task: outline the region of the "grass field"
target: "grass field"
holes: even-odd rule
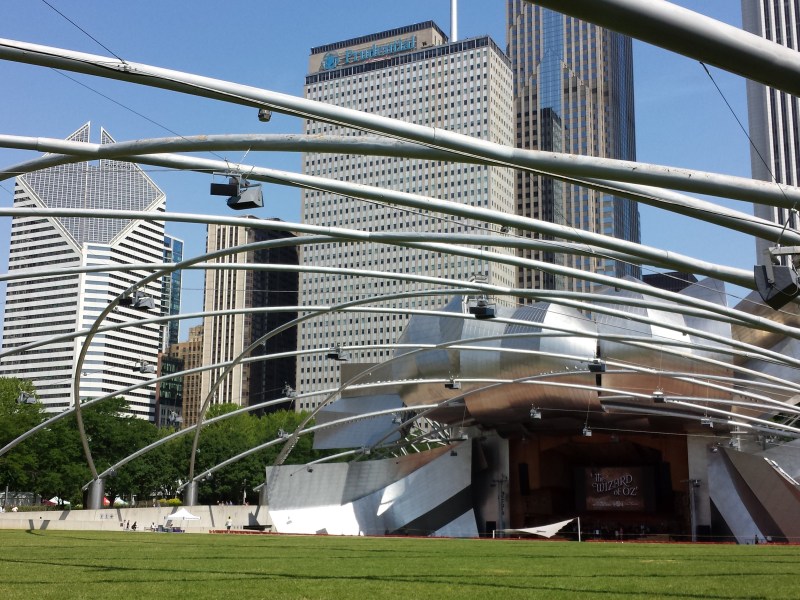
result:
[[[47,599],[232,598],[238,600],[257,598],[349,598],[390,599],[495,598],[709,598],[713,599],[800,598],[800,547],[667,544],[576,543],[517,540],[475,540],[217,535],[137,533],[0,531],[0,600]]]

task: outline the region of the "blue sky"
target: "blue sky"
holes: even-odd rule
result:
[[[111,52],[125,59],[194,73],[301,96],[310,47],[431,19],[449,33],[449,0],[407,0],[403,2],[380,2],[297,0],[290,2],[258,2],[246,0],[176,2],[87,0],[80,2],[48,1],[98,41],[88,36],[40,0],[0,3],[0,37],[105,55]],[[300,120],[276,115],[268,125],[259,122],[253,109],[76,74],[61,74],[51,69],[0,61],[0,134],[63,138],[90,120],[96,142],[101,125],[117,140],[172,136],[219,133],[300,133]],[[699,63],[635,41],[634,55],[638,160],[750,177],[748,140]],[[719,263],[750,269],[756,252],[751,238],[642,206],[642,242]],[[227,214],[224,199],[208,196],[208,176],[148,169],[149,174],[166,193],[169,211]],[[505,45],[505,2],[501,0],[460,0],[459,5],[459,38],[490,34],[502,49]],[[299,221],[299,190],[268,185],[262,216]],[[675,3],[740,27],[740,2],[732,0],[679,1]],[[712,74],[741,121],[746,124],[745,80],[712,69]],[[262,166],[299,172],[300,155],[250,153],[245,161]],[[170,232],[186,240],[189,255],[203,252],[204,230],[195,226],[168,226]],[[6,167],[36,155],[28,152],[0,149],[0,165]],[[0,206],[12,205],[13,182],[0,183]],[[193,296],[191,288],[202,287],[202,279],[188,278],[185,297]],[[8,219],[0,223],[0,238],[8,240]],[[0,269],[6,271],[6,250],[0,243]],[[750,206],[732,202],[726,204],[750,213]],[[228,153],[229,160],[241,161],[244,153]],[[199,305],[187,301],[183,310],[199,310]]]

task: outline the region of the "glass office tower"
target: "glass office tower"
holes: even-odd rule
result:
[[[532,4],[523,0],[509,0],[507,6],[507,42],[514,75],[514,106],[517,148],[567,153],[635,161],[632,47],[630,38]],[[516,172],[517,214],[636,242],[641,241],[637,202],[537,174]],[[637,266],[595,256],[574,256],[552,252],[525,252],[526,257],[612,276],[641,276]],[[529,288],[588,290],[589,282],[566,280],[550,273],[521,269],[518,285]]]

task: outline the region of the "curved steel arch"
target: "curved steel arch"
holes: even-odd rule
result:
[[[549,263],[527,259],[516,259],[493,253],[485,253],[483,257],[495,260],[505,260],[511,263],[577,278],[608,286],[640,293],[646,295],[708,310],[713,313],[729,315],[751,326],[793,337],[800,335],[800,330],[774,321],[713,303],[659,289],[645,284],[563,267]],[[35,209],[0,209],[0,216],[10,216],[14,214],[27,216],[35,214],[41,215],[112,217],[141,218],[142,213],[135,211],[89,211],[78,209]],[[518,292],[511,288],[470,282],[469,286],[497,295],[512,295]],[[394,278],[441,283],[452,281],[442,278],[429,278],[397,273]],[[159,213],[159,220],[185,220],[196,221],[197,217],[193,215],[177,215],[166,213]],[[281,222],[269,222],[269,227],[281,230],[297,228],[296,224]],[[440,245],[432,244],[418,247],[438,249]],[[184,261],[181,265],[199,262],[200,258],[196,258],[191,261]],[[348,232],[345,237],[357,233],[352,230],[343,230]],[[335,228],[329,228],[330,233],[336,236]],[[464,281],[458,281],[456,285],[464,285]],[[156,278],[161,275],[156,274],[148,277]],[[750,281],[750,287],[755,285]]]
[[[209,253],[183,261],[172,267],[158,270],[144,277],[127,289],[108,305],[98,316],[93,325],[87,333],[78,356],[73,383],[73,397],[79,434],[89,468],[94,479],[98,478],[85,430],[80,407],[79,389],[82,366],[92,340],[102,322],[116,307],[123,296],[173,271],[211,258],[228,255],[270,243],[262,242]],[[555,267],[558,272],[566,274],[572,273],[578,274],[587,280],[626,287],[613,278],[583,272],[563,267]],[[222,380],[222,378],[216,380],[201,408],[201,419]],[[718,305],[680,296],[682,302],[693,304],[719,311]],[[650,295],[659,296],[658,290],[629,282],[624,282],[635,291],[645,291]],[[198,428],[192,448],[192,456],[190,462],[190,480],[193,474],[199,433]],[[544,270],[553,269],[544,262],[521,259],[513,262],[517,264],[523,262],[529,266],[535,263]],[[745,313],[739,312],[739,316],[747,322],[760,321],[765,322],[766,320],[751,317]],[[245,350],[247,354],[265,340],[258,340]],[[223,372],[222,377],[238,364],[235,359]],[[502,288],[501,293],[509,293],[511,288]],[[511,260],[513,259],[494,257],[494,260]],[[285,331],[287,328],[279,328],[276,332]],[[97,216],[98,211],[91,211]],[[270,333],[264,338],[269,339]],[[669,295],[680,297],[676,294]]]
[[[707,381],[698,380],[686,373],[659,371],[660,376],[670,377],[700,384],[730,392],[735,392],[744,396],[749,396],[774,405],[773,408],[800,414],[800,410],[796,407],[765,396],[761,396],[744,390],[740,388],[736,389],[719,386],[715,386]],[[530,337],[541,336],[540,332],[529,334],[507,334],[462,340],[456,345],[446,344],[451,349],[466,349],[474,351],[489,351],[494,352],[505,351],[536,354],[536,351],[520,349],[508,349],[465,345],[470,341],[477,342],[510,337]],[[99,474],[100,479],[138,457],[176,437],[188,434],[196,426],[192,426],[158,440],[126,457]],[[288,401],[288,397],[261,403],[236,410],[199,423],[200,427],[240,414],[268,406]],[[654,369],[645,367],[632,367],[627,363],[623,363],[613,360],[606,360],[607,365],[620,366],[638,372],[654,372]],[[391,386],[397,382],[380,382],[369,384],[350,386],[350,389],[359,389]],[[299,352],[280,353],[280,355],[269,355],[246,359],[248,361],[262,361],[293,354],[299,354]],[[338,390],[323,391],[298,394],[297,398],[310,397],[329,394]],[[800,385],[774,385],[771,387],[796,392],[800,391]],[[741,385],[742,381],[731,378],[719,376],[706,377],[706,379],[722,380]],[[421,351],[439,349],[442,345],[434,345],[421,349]],[[418,347],[418,345],[391,344],[390,347]],[[231,459],[222,464],[215,466],[214,471],[235,461]],[[751,403],[742,403],[743,406],[757,406],[766,408],[763,404]],[[203,369],[211,369],[218,368],[222,363],[205,367]],[[564,356],[572,360],[580,360],[586,357]],[[208,471],[194,477],[194,481],[200,480]],[[418,405],[405,409],[409,411],[418,410]],[[473,382],[477,380],[462,378],[458,380]],[[727,404],[736,404],[736,401],[726,400]],[[649,398],[649,395],[641,394],[641,398]],[[431,380],[439,383],[444,380]],[[761,382],[751,382],[747,383],[759,384]],[[751,374],[760,375],[755,372]],[[558,374],[547,374],[553,376]],[[685,345],[695,347],[690,344]]]
[[[195,263],[208,258],[213,255],[222,255],[241,251],[241,247],[232,250],[226,249],[226,251],[221,251],[198,257],[185,261],[180,265]],[[145,284],[149,278],[149,281],[161,276],[162,272],[157,271],[157,272],[149,276],[138,282],[130,288],[131,290]],[[90,461],[90,468],[95,479],[98,477],[92,461],[90,452],[87,447],[88,445],[88,440],[84,445],[84,449],[87,454],[87,460]],[[75,412],[78,417],[79,425],[79,429],[81,433],[82,440],[85,440],[85,433],[80,426],[83,422],[80,418],[80,411],[78,407]],[[116,304],[112,302],[106,310],[106,314],[111,311]],[[102,313],[95,325],[100,322],[105,315]],[[196,443],[193,447],[193,456],[196,451]],[[76,375],[76,384],[79,379],[80,375]],[[88,341],[84,341],[84,348],[86,348]],[[180,268],[177,264],[173,269]],[[79,374],[81,370],[77,369],[76,373]],[[77,393],[74,394],[77,398]]]
[[[495,157],[492,163],[502,166],[516,166],[514,158],[521,153],[516,149],[441,129],[395,120],[391,118],[225,81],[102,56],[4,39],[0,39],[0,59],[57,68],[136,83],[258,108],[263,107],[293,116],[324,121],[414,142],[467,157],[484,157],[492,151]],[[669,23],[674,30],[668,48],[686,50],[692,57],[710,52],[727,60],[720,67],[785,90],[797,92],[785,86],[796,80],[800,70],[796,55],[791,50],[687,10],[689,18],[670,19],[667,10],[653,20],[657,23]],[[604,0],[604,8],[619,4],[628,4],[627,10],[637,15],[628,25],[635,29],[642,25],[635,20],[653,8],[631,7],[632,0]],[[589,20],[598,19],[597,5],[583,1],[583,9],[588,5]],[[694,36],[692,41],[702,39],[702,44],[694,45],[679,43],[683,34]],[[627,163],[630,178],[637,178],[638,163]],[[765,73],[778,73],[778,80],[767,82],[762,79]],[[730,60],[729,52],[735,52],[739,60]],[[573,162],[583,162],[586,157],[574,157]],[[759,53],[757,60],[753,55]],[[780,55],[782,62],[776,60]]]
[[[74,408],[60,413],[29,430],[13,440],[0,450],[0,456],[38,431],[54,421],[66,417],[74,412]],[[97,402],[161,381],[173,378],[177,374],[172,374],[156,378],[127,387],[84,403],[83,406],[87,407]],[[458,313],[427,311],[416,309],[371,309],[362,306],[356,309],[360,311],[371,310],[378,310],[384,312],[400,312],[408,314],[436,314],[453,318],[471,318],[470,316]],[[182,318],[193,318],[210,314],[220,314],[233,313],[237,311],[211,311],[179,316]],[[218,365],[206,366],[181,372],[183,374],[188,374],[210,369],[217,368],[225,363]],[[131,321],[124,325],[134,325],[141,322],[150,322],[164,320],[164,316],[140,321]],[[618,341],[641,346],[643,342],[638,342],[628,339],[624,336],[619,336]],[[333,311],[331,307],[304,307],[309,309],[319,309],[321,314],[326,314]],[[741,370],[757,377],[768,378],[772,376],[753,371]],[[723,348],[709,346],[704,349],[719,352],[728,352]],[[670,340],[657,341],[658,345],[674,344],[678,345],[680,343]],[[565,335],[574,335],[575,331],[563,329]],[[496,319],[500,322],[514,322],[514,320],[502,319]],[[609,339],[617,339],[615,336],[605,335],[600,336]],[[760,348],[752,347],[753,352],[761,352]],[[441,293],[451,293],[459,290],[446,290]],[[419,292],[412,292],[404,295],[419,295]],[[518,324],[530,324],[525,321],[519,321]],[[546,328],[557,329],[552,326],[543,326]],[[653,342],[652,338],[646,338],[646,341]],[[391,297],[383,297],[380,299],[391,299]],[[286,307],[287,311],[295,307]],[[746,356],[753,357],[753,353]],[[102,328],[97,331],[106,329]]]
[[[358,373],[345,383],[341,384],[339,389],[325,398],[297,428],[282,450],[275,462],[275,466],[280,466],[296,444],[297,435],[316,414],[345,390],[349,386],[373,371],[383,368],[392,363],[408,357],[420,352],[427,351],[429,348],[421,348],[389,359],[372,368],[367,372]],[[690,328],[692,334],[725,343],[725,338],[717,336],[691,328],[678,327],[672,324],[660,324],[674,330],[689,333]],[[438,349],[456,346],[463,340],[457,340],[436,345]],[[628,313],[617,313],[621,316],[635,320],[642,320],[641,316]],[[692,357],[699,362],[708,362],[714,364],[721,364],[717,361],[703,357]],[[526,325],[544,328],[545,324],[530,322],[521,322]],[[741,367],[723,363],[726,368],[739,370]],[[585,335],[583,332],[572,331],[570,335]],[[585,334],[599,338],[599,332]],[[658,344],[658,341],[651,338],[651,344]],[[776,357],[786,360],[786,356],[780,355]],[[650,318],[646,318],[646,321],[653,322]],[[446,315],[458,313],[443,313]]]
[[[536,233],[554,238],[592,245],[637,257],[654,265],[708,275],[750,289],[755,289],[754,276],[748,271],[711,263],[644,245],[548,222],[478,207],[467,206],[453,201],[435,199],[424,196],[307,175],[295,174],[252,166],[242,167],[252,181],[263,181],[307,189],[324,191],[338,195],[441,213]],[[230,169],[229,163],[207,159],[182,157],[172,160],[161,159],[148,162],[188,170],[217,171]],[[290,229],[283,227],[286,231],[322,233],[333,235],[346,230],[356,240],[372,241],[369,232],[334,227],[328,228],[304,225]],[[174,213],[159,213],[159,219],[189,222],[205,222],[193,215],[181,215]],[[48,215],[82,217],[90,212],[79,209],[47,209]],[[0,209],[0,216],[29,216],[24,208]],[[95,211],[90,215],[97,218],[121,216],[118,211]],[[564,275],[593,281],[589,272],[575,270]],[[148,218],[149,212],[124,211],[128,218]],[[531,266],[549,272],[557,266],[539,261],[540,265]],[[272,229],[282,229],[280,224],[270,223]],[[594,283],[609,284],[604,281],[594,281]],[[770,225],[768,231],[774,231]]]
[[[307,139],[292,134],[265,136],[244,134],[220,136],[197,136],[193,138],[163,138],[104,144],[0,135],[0,145],[62,153],[58,155],[51,154],[9,167],[4,172],[18,174],[89,159],[108,158],[136,163],[161,164],[172,159],[180,160],[180,156],[161,151],[175,146],[187,150],[242,148],[247,150],[258,149],[259,145],[272,149],[277,146],[283,150],[345,152],[349,154],[367,154],[392,155],[388,148],[396,149],[396,156],[457,161],[483,164],[487,161],[478,157],[465,157],[410,143],[358,137],[336,136],[311,136]],[[796,244],[800,233],[764,219],[709,202],[671,192],[666,189],[621,181],[592,178],[576,173],[575,163],[582,155],[544,153],[540,151],[516,149],[528,160],[511,160],[507,166],[531,171],[587,187],[609,192],[682,215],[774,241],[784,240]],[[800,189],[777,190],[772,186],[751,179],[697,171],[636,163],[633,171],[644,175],[651,184],[663,184],[667,174],[672,180],[681,179],[681,189],[774,206],[786,203],[790,196],[798,196],[793,202],[800,202]],[[613,159],[593,158],[603,164],[606,171],[623,176],[631,169],[630,163]],[[555,162],[562,168],[553,171],[533,170],[532,163]],[[252,173],[250,166],[236,165],[240,170]]]
[[[527,267],[583,279],[599,284],[642,292],[663,299],[690,302],[688,298],[671,292],[643,284],[564,267],[530,259],[524,259]],[[38,209],[16,208],[4,209],[0,208],[0,216],[63,216],[105,218],[118,218],[122,217],[131,219],[152,218],[151,214],[140,211],[97,210],[91,211],[80,209]],[[751,289],[755,289],[754,277],[748,271],[711,264],[704,261],[694,261],[685,257],[689,261],[683,265],[693,272],[708,274],[725,281]],[[324,233],[353,241],[373,241],[374,239],[369,232],[339,228],[311,226],[287,222],[265,221],[256,226],[278,230],[320,233]],[[651,264],[672,268],[677,263],[672,261],[673,253],[641,246],[654,260]],[[159,221],[206,222],[195,215],[176,213],[159,213]],[[596,236],[603,239],[597,242],[598,246],[637,245],[604,236]],[[240,220],[227,218],[215,218],[214,223],[244,225]],[[563,231],[555,237],[591,238],[591,236],[581,236],[579,231],[571,230],[568,235]],[[489,211],[496,215],[498,224],[512,218],[499,212]],[[496,253],[488,253],[483,256],[488,259],[496,260],[503,255]],[[636,248],[627,249],[636,254]],[[542,224],[544,222],[527,219]],[[453,211],[454,215],[462,211]],[[255,226],[251,221],[248,226]],[[458,216],[470,216],[465,214]]]

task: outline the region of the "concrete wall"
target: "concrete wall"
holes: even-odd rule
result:
[[[110,508],[98,510],[79,510],[27,512],[7,512],[0,514],[0,529],[51,530],[89,530],[124,531],[124,522],[137,523],[137,531],[146,531],[153,523],[157,526],[166,524],[168,515],[175,512],[175,507],[160,507],[158,508]],[[226,520],[230,515],[232,522],[232,529],[242,529],[246,526],[272,526],[267,506],[236,506],[201,506],[187,507],[190,513],[201,518],[197,520],[177,521],[171,523],[191,533],[206,533],[214,529],[225,529]]]

